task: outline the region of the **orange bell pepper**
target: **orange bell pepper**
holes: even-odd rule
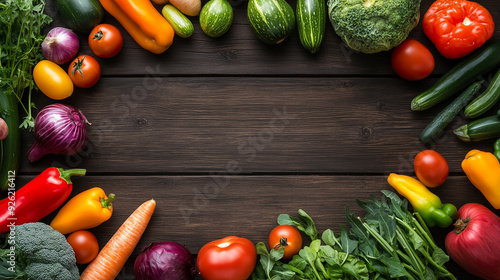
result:
[[[109,198],[101,188],[95,187],[81,193],[74,197],[64,205],[52,221],[50,225],[53,229],[58,231],[63,234],[67,234],[79,230],[92,228],[97,226],[108,220],[111,216],[113,211],[112,202],[115,198],[115,194],[110,194]]]
[[[172,27],[164,17],[160,14],[149,0],[100,0],[101,5],[115,18],[116,18],[138,44],[145,49],[153,53],[158,54],[162,53],[168,49],[173,42],[174,35],[174,31]]]

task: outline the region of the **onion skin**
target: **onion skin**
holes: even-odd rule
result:
[[[455,230],[451,232],[446,236],[445,243],[446,250],[451,258],[465,270],[471,274],[487,280],[500,280],[500,217],[483,205],[475,203],[468,203],[461,207],[457,214],[459,218],[455,224]]]
[[[70,155],[78,153],[84,148],[88,141],[88,121],[81,111],[72,106],[58,103],[45,106],[38,114],[35,119],[34,131],[35,137],[35,142],[28,152],[28,158],[31,162],[35,162],[47,154]]]
[[[46,59],[56,63],[60,65],[70,61],[75,57],[80,47],[79,39],[77,35],[71,30],[63,27],[55,27],[48,32],[47,35],[41,45],[42,53]]]
[[[191,16],[197,16],[200,14],[201,8],[201,0],[169,0],[170,3],[177,8],[183,13],[186,15]]]

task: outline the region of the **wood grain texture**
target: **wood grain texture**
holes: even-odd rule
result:
[[[72,196],[91,187],[101,187],[108,193],[115,193],[114,212],[112,218],[98,227],[90,230],[98,236],[99,244],[103,246],[125,219],[144,201],[154,198],[157,202],[157,207],[148,228],[126,266],[125,271],[120,279],[133,279],[128,278],[133,270],[133,262],[143,247],[153,242],[166,240],[175,241],[187,246],[192,253],[196,254],[202,246],[210,241],[230,235],[234,235],[248,238],[254,242],[265,242],[270,231],[276,225],[276,220],[279,214],[286,213],[297,217],[297,209],[303,209],[314,219],[320,232],[329,228],[338,233],[341,224],[346,224],[345,208],[348,204],[356,215],[363,216],[364,212],[356,205],[356,199],[368,200],[371,194],[381,198],[380,190],[393,190],[387,182],[385,176],[214,176],[87,176],[75,177]],[[446,203],[452,203],[459,206],[469,202],[475,202],[490,206],[479,191],[472,186],[465,176],[455,176],[448,179],[442,187],[432,190]],[[432,232],[438,245],[444,249],[444,237],[452,228],[444,229],[432,228]],[[448,268],[461,279],[472,279],[451,261]],[[17,179],[19,183],[30,180],[33,176],[23,176]],[[49,222],[55,213],[44,219]],[[493,210],[499,215],[499,210]]]
[[[36,172],[55,161],[66,166],[88,168],[90,172],[137,172],[160,173],[224,172],[228,163],[237,162],[243,174],[254,173],[369,173],[412,172],[412,160],[418,151],[429,148],[437,148],[449,161],[451,172],[461,172],[460,164],[464,156],[473,147],[492,151],[493,140],[479,143],[463,143],[453,135],[452,129],[468,121],[459,115],[441,137],[431,144],[424,147],[418,140],[420,133],[446,103],[424,112],[411,112],[409,105],[412,98],[434,81],[430,79],[417,84],[393,78],[312,78],[192,77],[103,78],[92,90],[77,90],[73,96],[63,101],[79,108],[92,124],[90,131],[91,144],[78,156],[48,156],[32,165],[23,156],[22,171]],[[26,135],[22,153],[26,153],[33,141],[32,135]],[[36,102],[40,108],[47,100],[40,97]],[[495,114],[498,105],[488,114]]]

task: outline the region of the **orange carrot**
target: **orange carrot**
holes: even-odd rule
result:
[[[81,280],[113,280],[118,275],[135,248],[146,228],[154,211],[156,204],[155,200],[152,199],[145,202],[132,213],[102,249],[97,256],[85,269],[81,276]]]

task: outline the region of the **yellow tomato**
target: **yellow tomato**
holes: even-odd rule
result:
[[[73,84],[69,76],[60,66],[53,62],[46,60],[41,60],[34,68],[33,73],[33,77],[36,84],[41,91],[47,96],[55,100],[61,100],[66,98],[72,95],[74,88]]]

